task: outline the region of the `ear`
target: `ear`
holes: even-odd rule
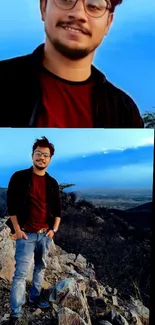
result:
[[[40,0],[40,7],[41,17],[42,21],[45,21],[45,17],[47,2],[49,0]]]
[[[105,31],[105,35],[107,35],[109,31],[109,29],[113,21],[114,15],[113,13],[109,13],[107,21],[107,25]]]

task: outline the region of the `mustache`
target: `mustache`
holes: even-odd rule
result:
[[[57,23],[56,26],[57,27],[73,27],[71,26],[75,27],[80,30],[85,34],[90,35],[88,36],[92,36],[92,33],[86,28],[82,26],[84,25],[80,23],[75,20],[74,20],[67,22],[63,21],[62,23],[62,21]]]
[[[45,161],[44,161],[40,159],[41,160],[36,160],[36,162],[40,162],[45,163]]]

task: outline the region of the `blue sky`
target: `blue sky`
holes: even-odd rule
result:
[[[46,136],[55,146],[55,154],[49,166],[47,171],[61,183],[73,183],[77,185],[74,189],[93,187],[99,187],[152,188],[153,166],[154,131],[149,129],[143,129],[132,130],[122,129],[118,130],[112,129],[45,129],[22,129],[0,128],[0,146],[1,150],[0,165],[0,187],[6,187],[11,176],[16,170],[27,168],[32,165],[31,154],[34,141],[42,136]]]
[[[100,70],[104,72],[108,79],[116,85],[128,93],[136,102],[141,112],[148,110],[155,110],[155,97],[154,93],[155,75],[155,18],[155,1],[149,2],[145,0],[124,0],[122,5],[117,8],[114,21],[109,34],[97,51],[94,59],[94,63]],[[8,58],[29,53],[37,46],[44,41],[44,29],[43,24],[40,19],[39,4],[39,0],[27,0],[23,1],[19,0],[7,0],[1,2],[0,19],[0,59]]]

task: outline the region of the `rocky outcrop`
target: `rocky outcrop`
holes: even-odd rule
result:
[[[14,255],[15,245],[15,241],[12,240],[9,235],[10,233],[10,231],[8,227],[4,227],[3,231],[0,232],[0,277],[4,279],[11,281],[14,270]]]
[[[62,209],[63,213],[61,226],[55,238],[55,244],[68,252],[72,253],[77,256],[79,252],[88,260],[95,265],[95,271],[99,280],[103,283],[107,283],[112,287],[117,286],[119,294],[134,295],[143,300],[144,304],[148,307],[150,303],[149,299],[150,291],[151,248],[152,225],[150,229],[150,224],[152,224],[151,203],[147,202],[147,206],[141,205],[129,211],[115,209],[115,213],[110,209],[103,207],[95,206],[91,203],[84,200],[77,200],[75,193],[69,193],[61,192]],[[58,268],[57,257],[54,257],[52,263],[54,269],[55,262]],[[76,274],[77,267],[73,265],[73,274]],[[0,231],[2,230],[1,221],[2,223],[6,220],[3,218],[0,221]],[[71,267],[71,263],[66,265],[64,262],[63,268]],[[46,287],[50,286],[46,281]],[[63,184],[62,189],[66,187]],[[134,221],[133,225],[130,221]],[[8,271],[10,274],[10,266]],[[13,262],[11,266],[13,268]],[[54,276],[57,278],[57,274]],[[32,275],[32,266],[31,273]]]
[[[48,256],[46,273],[45,274],[43,294],[49,301],[51,306],[47,315],[38,309],[33,311],[29,309],[31,307],[25,306],[25,325],[31,320],[31,324],[50,324],[50,319],[52,320],[52,324],[65,325],[134,325],[149,325],[149,310],[143,305],[141,301],[137,300],[130,296],[126,299],[121,298],[116,288],[112,288],[107,285],[102,285],[97,281],[95,273],[94,266],[88,262],[81,254],[76,255],[68,253],[52,242],[50,251]],[[8,228],[4,227],[0,234],[0,254],[1,258],[0,281],[0,298],[1,302],[0,309],[0,319],[5,320],[9,315],[9,299],[11,280],[14,270],[14,255],[15,241],[10,238]],[[30,266],[28,286],[32,278],[33,262]]]

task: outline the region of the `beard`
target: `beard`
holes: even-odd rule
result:
[[[74,61],[82,59],[86,57],[90,54],[93,53],[98,46],[99,44],[94,45],[93,47],[82,48],[74,47],[76,48],[71,48],[57,39],[51,37],[48,32],[46,28],[45,30],[46,34],[50,42],[53,46],[57,52],[58,52],[63,56],[66,58]]]
[[[46,168],[45,164],[44,166],[40,166],[36,163],[38,162],[34,163],[34,167],[35,165],[36,169],[41,170],[47,169]]]

